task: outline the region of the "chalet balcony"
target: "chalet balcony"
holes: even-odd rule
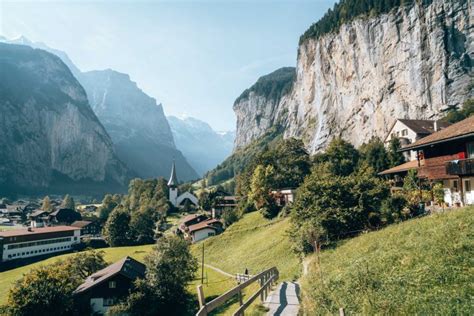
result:
[[[474,174],[474,158],[469,158],[471,159],[456,160],[450,161],[446,163],[446,173],[450,175],[465,175]]]

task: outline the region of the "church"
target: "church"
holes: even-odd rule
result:
[[[184,194],[179,195],[178,188],[178,182],[176,174],[176,169],[175,162],[173,161],[170,178],[167,184],[169,189],[169,201],[176,207],[183,207],[186,201],[189,200],[191,204],[197,207],[198,205],[198,198],[194,195],[188,191],[183,193]]]

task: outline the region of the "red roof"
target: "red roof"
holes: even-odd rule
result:
[[[80,228],[67,226],[53,226],[51,227],[33,228],[32,227],[30,232],[28,228],[22,229],[12,230],[0,232],[0,237],[14,237],[32,235],[42,234],[47,233],[58,232],[69,231],[80,230]]]
[[[218,229],[213,225],[218,223],[218,224],[222,225],[222,222],[216,219],[209,219],[193,225],[190,225],[188,228],[189,233],[207,228]]]

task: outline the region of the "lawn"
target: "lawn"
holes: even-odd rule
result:
[[[312,258],[308,275],[303,278],[303,305],[308,315],[337,314],[340,307],[344,307],[347,313],[353,314],[428,315],[474,315],[474,207],[416,219],[390,226],[380,231],[366,234],[346,241],[331,249],[323,250],[320,256],[320,267],[316,257]]]
[[[0,305],[6,304],[7,295],[10,288],[16,280],[20,279],[22,275],[28,272],[32,269],[41,265],[46,265],[56,261],[64,259],[74,254],[66,254],[54,257],[42,261],[3,272],[0,272]],[[153,245],[145,245],[143,246],[123,247],[107,248],[101,249],[105,252],[104,257],[106,261],[112,263],[126,256],[130,256],[138,260],[142,260],[146,254],[150,251]]]
[[[266,220],[259,212],[253,212],[244,216],[241,220],[231,226],[222,234],[193,245],[192,250],[193,254],[201,261],[202,245],[204,244],[205,263],[211,265],[231,274],[242,273],[247,268],[250,274],[256,274],[275,265],[280,273],[280,280],[293,280],[299,277],[300,271],[300,265],[298,257],[292,251],[287,232],[289,228],[289,219]],[[238,306],[236,299],[215,314],[222,315],[232,314]],[[204,288],[204,293],[207,299],[225,292],[225,288],[214,288],[213,284],[209,289]],[[254,303],[245,315],[262,315],[263,311],[258,304]],[[247,296],[256,291],[259,285],[255,285],[246,291]],[[219,275],[221,279],[226,276]],[[230,286],[226,283],[224,287]]]
[[[241,273],[247,268],[250,274],[255,274],[273,266],[277,267],[280,273],[280,280],[293,280],[297,279],[300,273],[300,266],[298,257],[292,252],[288,232],[290,225],[288,218],[282,219],[267,220],[258,212],[253,212],[245,215],[241,220],[232,225],[222,234],[208,239],[192,246],[192,251],[196,257],[201,258],[202,244],[204,244],[205,252],[205,263],[209,264],[232,274]]]

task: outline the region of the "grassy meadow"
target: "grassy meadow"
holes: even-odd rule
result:
[[[317,257],[313,256],[309,268],[309,272],[303,279],[303,304],[308,315],[336,314],[341,306],[349,314],[448,315],[474,314],[474,208],[471,207],[408,221],[390,226],[380,231],[369,233],[343,242],[332,249],[323,250],[320,256],[320,266]]]

